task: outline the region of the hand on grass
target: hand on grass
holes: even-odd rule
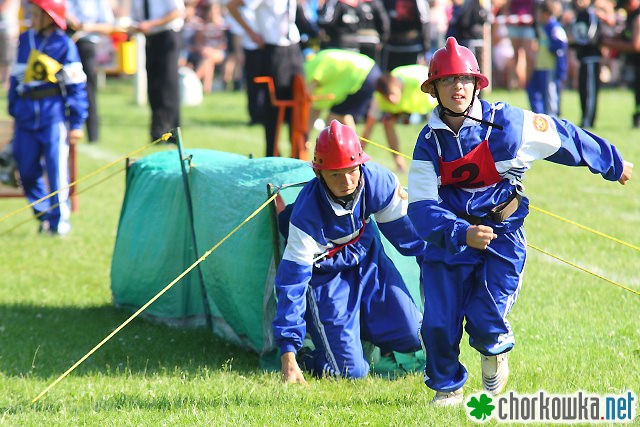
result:
[[[281,370],[283,382],[288,383],[296,383],[307,384],[306,380],[305,380],[301,370],[295,358],[295,354],[292,352],[286,352],[281,355]]]
[[[468,228],[466,235],[466,239],[467,245],[473,248],[478,249],[485,250],[489,244],[491,240],[498,238],[491,227],[483,225],[473,225]]]

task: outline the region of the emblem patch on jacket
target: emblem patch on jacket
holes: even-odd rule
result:
[[[549,124],[546,118],[540,115],[535,114],[533,118],[533,126],[536,131],[541,132],[546,132],[549,128]]]

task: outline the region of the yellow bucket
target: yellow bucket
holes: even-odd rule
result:
[[[118,62],[117,64],[119,72],[126,74],[131,75],[136,73],[136,44],[134,39],[129,41],[125,41],[120,44],[118,52]]]

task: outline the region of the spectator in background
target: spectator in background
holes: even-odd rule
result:
[[[557,18],[561,12],[562,5],[556,0],[544,0],[536,6],[536,19],[537,25],[536,30],[539,48],[533,73],[527,85],[527,90],[532,112],[560,116],[560,97],[562,86],[567,74],[567,61],[568,41],[566,33]]]
[[[225,25],[226,47],[226,52],[224,64],[224,80],[226,89],[236,91],[241,90],[243,81],[243,73],[245,60],[243,42],[245,33],[241,26],[238,24],[228,12],[225,5],[223,12]]]
[[[621,52],[626,55],[627,62],[633,67],[634,76],[632,85],[635,98],[635,107],[632,118],[632,124],[634,128],[640,128],[640,0],[617,0],[616,8],[625,10],[627,14],[624,31],[616,37],[603,37],[602,43],[606,46]]]
[[[188,62],[194,69],[198,78],[202,81],[204,93],[209,93],[213,92],[216,67],[224,63],[226,52],[226,40],[225,27],[220,4],[216,3],[208,3],[203,9],[202,24],[196,29],[191,42],[191,50]]]
[[[389,16],[381,0],[326,0],[318,12],[318,25],[323,34],[320,45],[321,49],[331,48],[352,50],[366,55],[380,63],[380,53],[382,45],[387,41],[390,29]]]
[[[19,34],[19,24],[18,11],[20,7],[20,0],[0,0],[0,85],[6,85],[10,74],[10,69],[15,57],[17,42]]]
[[[493,87],[500,87],[512,90],[515,62],[515,54],[513,46],[509,37],[506,23],[507,19],[506,12],[507,0],[493,0],[493,20],[491,28],[492,40]]]
[[[429,3],[425,0],[383,0],[386,9],[390,18],[390,33],[388,41],[384,44],[382,55],[382,69],[389,72],[400,66],[415,64],[419,62],[424,62],[424,54],[430,51],[431,44],[430,37],[430,12]]]
[[[230,0],[227,6],[230,13],[256,45],[263,50],[262,58],[264,75],[272,77],[275,88],[275,94],[278,99],[292,99],[293,77],[297,74],[303,74],[303,58],[300,46],[300,33],[295,23],[296,19],[297,1],[293,0],[278,1],[268,0]],[[275,153],[278,119],[278,108],[272,105],[266,104],[264,121],[266,145],[266,155],[272,157]],[[255,14],[255,19],[252,23],[245,19],[241,11],[244,6]],[[287,113],[286,119],[290,123],[291,115]]]
[[[262,50],[257,45],[231,16],[228,12],[230,27],[240,34],[243,53],[243,69],[247,98],[247,105],[249,117],[249,125],[262,124],[264,121],[266,103],[270,102],[267,86],[263,84],[259,84],[254,81],[255,77],[264,75],[263,70]],[[239,8],[245,20],[251,27],[255,27],[255,11],[245,7]]]
[[[536,39],[536,35],[534,27],[534,4],[535,0],[512,0],[508,1],[507,26],[508,34],[515,52],[515,67],[516,75],[520,88],[524,89],[533,71],[538,47]]]
[[[450,0],[429,0],[430,44],[430,49],[426,52],[425,65],[430,60],[431,54],[445,43],[445,36],[449,23],[451,8],[451,4]]]
[[[487,15],[486,11],[480,4],[479,0],[453,0],[452,14],[449,23],[446,37],[455,37],[460,44],[472,50],[477,58],[482,62],[481,58],[483,42],[483,26],[487,19]]]
[[[67,0],[67,24],[68,30],[78,49],[84,71],[87,76],[87,82],[86,86],[89,105],[88,116],[86,121],[87,137],[89,143],[95,143],[99,141],[99,117],[97,101],[98,79],[97,48],[101,35],[110,35],[113,30],[114,18],[113,11],[107,0]]]
[[[597,101],[600,84],[600,65],[602,57],[601,48],[601,29],[600,20],[591,0],[575,0],[574,7],[575,18],[572,23],[570,35],[570,47],[575,50],[577,58],[579,62],[578,83],[582,116],[580,126],[584,128],[590,128],[594,126],[597,109]]]
[[[184,24],[184,12],[185,6],[183,0],[131,0],[131,16],[134,22],[133,29],[144,34],[146,39],[145,52],[146,56],[147,92],[152,115],[150,129],[151,141],[157,140],[165,133],[174,128],[180,126],[180,85],[178,68],[182,41],[180,33]]]
[[[198,14],[199,9],[197,6],[198,0],[186,0],[185,3],[184,22],[183,27],[181,32],[182,36],[182,41],[179,65],[182,66],[187,66],[194,63],[191,58],[194,49],[193,42],[196,32],[200,31],[204,25],[203,18]]]

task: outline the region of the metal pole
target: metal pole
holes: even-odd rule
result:
[[[194,260],[197,261],[200,257],[200,256],[197,244],[195,226],[194,222],[193,207],[188,174],[185,163],[190,162],[190,158],[186,159],[184,156],[180,127],[171,130],[174,140],[177,146],[179,155],[182,175],[184,187],[192,240],[193,242]],[[200,284],[200,288],[207,326],[212,331],[212,318],[210,308],[204,283],[204,277],[199,263],[196,268]]]

